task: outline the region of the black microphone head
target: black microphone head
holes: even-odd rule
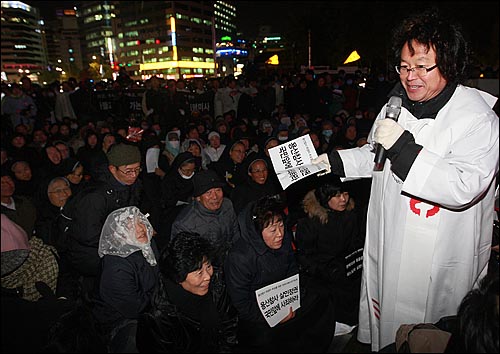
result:
[[[398,96],[391,96],[387,105],[386,112],[386,117],[393,119],[397,119],[400,113],[401,109],[402,102],[402,98]]]

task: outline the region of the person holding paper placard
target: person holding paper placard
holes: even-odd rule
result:
[[[274,197],[266,196],[248,204],[239,215],[241,237],[230,250],[225,263],[225,277],[228,291],[239,317],[238,340],[243,352],[324,352],[330,344],[335,328],[335,319],[331,302],[327,297],[311,291],[300,289],[300,307],[296,311],[292,311],[275,326],[271,328],[259,307],[255,291],[299,273],[292,245],[290,233],[285,230],[285,223],[284,205]]]
[[[336,151],[318,157],[312,162],[322,164],[327,171],[348,178],[373,177],[367,216],[367,228],[364,257],[358,338],[362,343],[371,343],[372,351],[377,351],[393,341],[397,330],[402,323],[437,322],[441,317],[455,314],[462,299],[487,273],[491,247],[494,212],[495,179],[499,169],[499,119],[492,108],[498,99],[488,93],[461,85],[467,65],[468,46],[459,28],[439,15],[435,9],[419,14],[413,14],[394,31],[393,46],[400,81],[390,93],[391,101],[401,104],[382,108],[368,137],[369,144],[356,148]],[[385,149],[387,160],[383,169],[374,169],[374,142]],[[391,110],[399,112],[392,119],[383,119],[391,116]]]

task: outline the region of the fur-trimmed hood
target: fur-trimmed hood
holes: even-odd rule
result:
[[[303,200],[303,209],[309,218],[315,218],[315,217],[319,219],[321,224],[326,224],[328,221],[328,213],[333,211],[323,207],[320,203],[316,197],[315,192],[315,188],[306,194]],[[354,208],[354,201],[350,196],[347,206],[346,211],[353,210]]]

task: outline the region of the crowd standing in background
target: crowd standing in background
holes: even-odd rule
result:
[[[2,182],[2,309],[7,298],[10,308],[1,328],[15,324],[18,313],[31,322],[30,330],[37,331],[37,339],[30,342],[10,332],[1,338],[6,347],[28,352],[57,348],[63,352],[95,346],[108,351],[202,351],[206,347],[216,351],[328,351],[336,322],[357,325],[358,301],[362,270],[348,275],[348,254],[363,249],[372,178],[341,183],[336,175],[311,176],[283,190],[271,163],[269,149],[308,133],[318,154],[343,155],[369,147],[373,123],[394,89],[401,91],[396,72],[350,73],[276,72],[234,77],[168,80],[154,76],[142,82],[133,81],[123,69],[114,82],[72,78],[42,87],[25,77],[18,83],[2,84],[1,160]],[[254,290],[298,272],[304,284],[304,306],[272,330],[268,327],[258,310]],[[110,214],[116,220],[143,216],[141,226],[130,226],[131,236],[124,236],[109,224]],[[387,165],[386,178],[400,190],[405,178],[415,180],[410,173],[391,175]],[[116,247],[102,245],[107,238],[120,238]],[[445,198],[437,202],[459,208],[462,204]],[[124,275],[121,288],[113,272]],[[454,298],[457,306],[468,286]],[[344,160],[345,175],[353,172]],[[4,245],[4,234],[15,240]],[[312,324],[321,319],[320,332]],[[409,55],[404,62],[416,66]],[[423,150],[418,161],[431,153]],[[132,340],[138,327],[138,343]],[[398,204],[385,205],[400,211]],[[490,249],[484,243],[484,258]],[[117,263],[116,251],[123,254]],[[180,332],[171,337],[170,329]]]

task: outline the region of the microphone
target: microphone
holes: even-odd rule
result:
[[[386,115],[385,119],[392,119],[397,122],[401,109],[402,101],[401,97],[396,96],[392,96],[389,101],[386,107]],[[374,166],[373,171],[383,171],[386,157],[386,151],[381,144],[377,144],[377,146],[374,161],[375,165]]]

